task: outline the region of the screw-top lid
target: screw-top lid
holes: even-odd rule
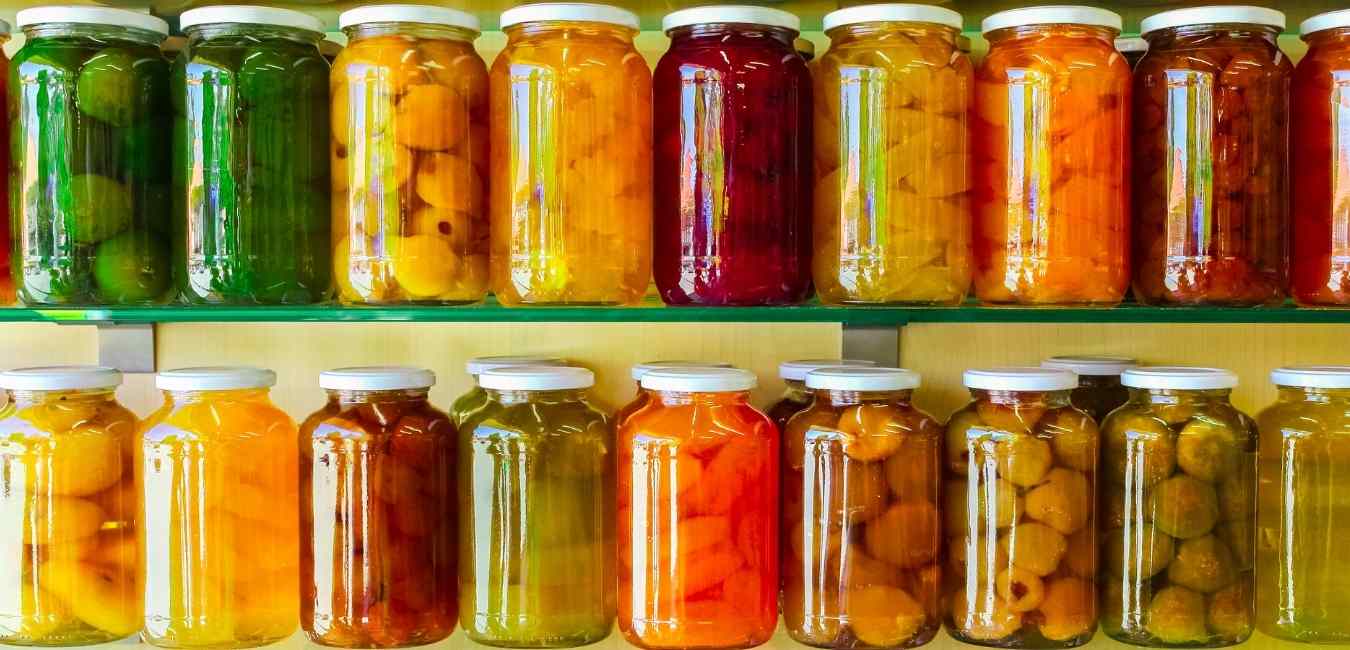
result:
[[[982,25],[982,32],[986,34],[1003,28],[1037,25],[1066,24],[1081,25],[1107,28],[1120,32],[1123,22],[1121,16],[1114,12],[1094,7],[1067,5],[1029,7],[1009,10],[996,13],[984,19]]]
[[[711,392],[734,392],[752,390],[757,384],[757,377],[749,371],[733,368],[670,368],[653,370],[643,375],[640,380],[642,388],[650,390],[694,393]]]
[[[1149,46],[1148,41],[1142,38],[1136,37],[1123,37],[1115,39],[1114,45],[1117,51],[1123,54],[1140,53],[1146,52]]]
[[[537,3],[523,5],[506,10],[501,14],[499,24],[502,29],[518,24],[543,21],[596,22],[613,24],[630,28],[636,30],[640,29],[639,19],[633,12],[611,5],[587,3]]]
[[[876,366],[875,362],[867,360],[835,359],[808,359],[782,362],[779,367],[779,378],[788,381],[804,381],[808,373],[813,370],[830,367],[869,367]]]
[[[1252,6],[1202,6],[1171,10],[1151,15],[1142,20],[1140,26],[1141,36],[1158,30],[1192,25],[1215,24],[1250,24],[1268,26],[1283,30],[1286,25],[1286,15],[1277,10]]]
[[[177,369],[158,373],[155,382],[158,389],[169,391],[192,391],[233,390],[267,388],[276,385],[276,375],[273,371],[255,367],[240,366],[236,367],[220,366]]]
[[[32,367],[11,370],[0,373],[0,388],[8,390],[43,391],[107,389],[119,386],[123,380],[122,373],[115,369],[107,367],[78,365],[62,365],[58,366]]]
[[[798,17],[788,12],[767,7],[744,5],[714,5],[689,8],[670,13],[663,18],[662,27],[666,32],[679,27],[702,24],[735,23],[761,25],[783,28],[800,32],[800,21]]]
[[[1300,34],[1307,35],[1319,31],[1337,28],[1350,27],[1350,9],[1342,9],[1315,15],[1303,21],[1300,26]]]
[[[1174,367],[1159,366],[1155,367],[1139,367],[1126,370],[1121,376],[1122,385],[1133,388],[1168,390],[1205,390],[1230,389],[1238,385],[1238,378],[1236,374],[1228,370],[1217,368],[1195,367]]]
[[[8,35],[12,33],[12,28],[9,22],[2,19],[0,19],[0,35]]]
[[[594,385],[594,374],[588,369],[569,366],[511,366],[487,369],[479,375],[479,385],[486,389],[501,390],[520,390],[529,391],[586,389]]]
[[[641,363],[632,367],[631,375],[634,380],[640,380],[643,375],[652,370],[672,368],[728,368],[733,367],[731,363],[718,361],[703,361],[671,360],[669,361],[654,361]]]
[[[806,387],[814,389],[849,391],[887,391],[910,390],[918,388],[920,384],[920,375],[916,372],[906,369],[875,367],[828,367],[810,371],[805,378]]]
[[[963,376],[964,386],[973,389],[1007,391],[1044,391],[1069,390],[1077,387],[1078,383],[1077,375],[1070,371],[1062,369],[1034,367],[1002,367],[1000,368],[976,369],[966,370]]]
[[[320,374],[319,381],[320,387],[327,390],[342,390],[365,391],[422,389],[434,386],[436,382],[435,374],[427,369],[404,366],[371,366],[341,368],[325,371]]]
[[[323,33],[323,23],[318,18],[302,12],[274,7],[239,5],[217,5],[201,7],[183,12],[180,17],[180,29],[185,30],[194,26],[208,24],[258,24],[298,29],[312,32]]]
[[[1284,386],[1314,388],[1329,388],[1333,389],[1350,388],[1350,366],[1318,365],[1292,366],[1278,368],[1271,372],[1271,381],[1278,386]]]
[[[963,19],[960,13],[946,8],[930,5],[895,3],[884,3],[853,6],[829,12],[823,17],[823,31],[827,32],[839,26],[877,22],[917,22],[932,23],[950,27],[959,31],[963,26]]]
[[[476,16],[459,10],[439,6],[411,4],[385,4],[383,5],[368,5],[354,8],[341,13],[338,20],[340,28],[345,29],[351,26],[370,23],[409,23],[450,26],[480,32],[480,24]]]
[[[550,356],[530,355],[506,355],[504,356],[489,356],[472,358],[466,362],[466,374],[477,376],[489,369],[516,366],[538,365],[545,366],[564,366],[568,363],[562,358]]]
[[[1118,376],[1124,371],[1138,365],[1135,359],[1125,357],[1107,356],[1057,356],[1044,360],[1041,365],[1044,368],[1052,368],[1068,370],[1080,376]]]
[[[169,26],[164,20],[146,13],[108,7],[86,6],[41,6],[17,11],[16,22],[19,28],[40,24],[63,23],[105,25],[140,29],[165,35],[169,34]]]

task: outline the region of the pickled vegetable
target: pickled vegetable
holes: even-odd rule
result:
[[[1337,199],[1350,190],[1350,178],[1339,173],[1336,162],[1350,156],[1350,143],[1339,136],[1348,128],[1346,121],[1350,116],[1341,108],[1343,79],[1350,68],[1350,16],[1342,12],[1331,12],[1308,19],[1301,30],[1309,49],[1295,69],[1292,81],[1292,114],[1297,116],[1292,125],[1292,248],[1291,293],[1298,304],[1313,306],[1341,306],[1350,304],[1350,240],[1337,234],[1350,229],[1350,205]]]

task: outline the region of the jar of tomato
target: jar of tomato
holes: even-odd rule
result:
[[[490,270],[492,290],[503,305],[552,304],[631,304],[640,301],[650,284],[652,211],[651,72],[633,43],[639,27],[637,15],[615,6],[581,3],[526,4],[503,12],[499,23],[507,38],[506,48],[495,59],[490,72]]]
[[[963,24],[960,14],[940,7],[903,4],[849,6],[826,15],[823,24],[832,44],[814,68],[815,146],[814,282],[822,303],[883,303],[956,304],[964,299],[971,279],[970,218],[970,142],[968,133],[974,71],[968,56],[959,51],[956,40]]]
[[[618,612],[620,628],[628,642],[646,649],[707,648],[747,648],[770,640],[776,626],[778,609],[778,496],[779,432],[770,419],[749,404],[749,391],[756,385],[756,376],[742,369],[658,369],[644,374],[641,383],[651,402],[618,429]]]
[[[1126,403],[1129,396],[1128,390],[1121,385],[1120,378],[1121,373],[1137,365],[1134,359],[1110,356],[1054,356],[1042,362],[1041,367],[1068,370],[1078,376],[1078,387],[1071,392],[1071,402],[1075,407],[1088,413],[1099,423],[1113,410]]]
[[[505,355],[497,356],[473,357],[466,362],[465,369],[473,382],[473,386],[454,400],[451,410],[451,417],[456,426],[460,426],[475,411],[487,403],[487,393],[480,385],[479,378],[482,373],[490,369],[517,366],[561,366],[568,365],[566,361],[558,357],[535,355]]]
[[[1288,123],[1289,88],[1294,68],[1275,42],[1286,21],[1283,13],[1270,9],[1241,6],[1178,9],[1150,16],[1140,26],[1150,48],[1137,66],[1134,81],[1134,286],[1136,298],[1144,303],[1251,305],[1281,302],[1287,290],[1289,229]]]
[[[631,375],[637,386],[637,391],[634,399],[617,411],[612,419],[616,428],[622,424],[626,419],[650,402],[649,396],[641,387],[641,377],[650,371],[654,370],[676,368],[732,368],[732,364],[725,362],[699,361],[678,361],[655,361],[638,364],[631,368]]]
[[[781,10],[748,6],[712,6],[679,10],[664,17],[662,25],[672,42],[654,72],[655,186],[655,281],[664,301],[670,304],[742,305],[789,304],[803,301],[810,292],[810,219],[811,83],[805,60],[792,47],[799,30],[799,18]]]
[[[982,27],[991,49],[976,72],[973,140],[975,155],[974,288],[979,300],[993,304],[1116,304],[1129,286],[1129,196],[1127,188],[1130,69],[1113,44],[1122,24],[1119,14],[1080,5],[1011,9],[986,18]]]
[[[864,360],[830,359],[815,359],[813,360],[799,360],[782,362],[779,366],[779,377],[785,382],[785,388],[778,400],[767,410],[767,414],[775,423],[780,431],[784,431],[790,418],[810,405],[814,397],[813,392],[805,386],[806,375],[812,370],[831,367],[866,367],[875,366],[875,362]]]

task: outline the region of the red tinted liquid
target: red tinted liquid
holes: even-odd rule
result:
[[[1350,155],[1350,110],[1346,101],[1350,96],[1350,31],[1346,29],[1330,29],[1307,35],[1309,51],[1296,68],[1293,79],[1293,156],[1293,226],[1292,295],[1299,304],[1321,306],[1350,305],[1350,203],[1343,199],[1350,191],[1350,176],[1339,173],[1342,167],[1336,163]]]

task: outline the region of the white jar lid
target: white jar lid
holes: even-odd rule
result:
[[[959,31],[963,28],[963,18],[958,12],[938,6],[899,3],[861,5],[835,10],[825,15],[822,22],[822,29],[827,32],[839,26],[877,22],[915,22],[932,23],[950,27]]]
[[[780,10],[766,7],[743,5],[712,5],[684,9],[667,14],[662,21],[662,29],[666,32],[679,27],[703,24],[719,24],[734,23],[760,25],[783,28],[800,33],[800,20],[796,15]]]
[[[1300,33],[1304,35],[1328,29],[1350,27],[1350,9],[1342,9],[1314,15],[1302,22],[1300,26]]]
[[[1103,27],[1120,32],[1123,22],[1121,16],[1114,12],[1094,7],[1069,5],[1052,5],[1021,8],[998,12],[984,19],[982,23],[982,32],[986,34],[1004,28],[1036,25],[1067,24]]]
[[[466,363],[466,374],[476,376],[490,369],[517,366],[566,366],[567,362],[562,358],[550,356],[532,355],[506,355],[502,356],[488,356],[471,358]]]
[[[17,11],[16,22],[20,29],[31,25],[57,23],[65,23],[103,25],[141,29],[168,36],[169,26],[164,20],[146,13],[114,8],[90,6],[41,6]]]
[[[480,32],[480,23],[476,16],[459,10],[439,6],[410,4],[385,4],[360,6],[343,12],[339,15],[339,27],[345,29],[351,26],[370,23],[411,23],[450,26]]]
[[[1111,356],[1056,356],[1042,361],[1041,368],[1054,368],[1068,370],[1080,376],[1118,376],[1124,371],[1138,365],[1136,360],[1131,358]]]
[[[650,390],[694,393],[713,392],[738,392],[753,389],[757,384],[757,377],[749,371],[733,368],[672,368],[654,370],[644,374],[640,380],[642,388]]]
[[[8,35],[12,33],[12,28],[9,22],[2,19],[0,19],[0,34]]]
[[[1139,367],[1126,370],[1121,376],[1121,383],[1125,386],[1133,388],[1168,390],[1205,390],[1230,389],[1238,385],[1238,378],[1236,374],[1228,370],[1217,368],[1195,367],[1159,367]]]
[[[1137,37],[1122,37],[1114,40],[1116,50],[1122,53],[1139,53],[1146,52],[1149,46],[1147,40]]]
[[[1252,6],[1205,6],[1177,9],[1154,14],[1143,19],[1140,25],[1141,36],[1158,30],[1192,25],[1215,24],[1250,24],[1268,26],[1283,30],[1287,24],[1285,14],[1277,10]]]
[[[808,359],[782,362],[779,367],[779,378],[788,381],[804,381],[807,374],[813,370],[830,367],[871,367],[876,366],[875,362],[867,360],[833,359]]]
[[[484,371],[479,377],[479,385],[486,389],[536,391],[585,389],[594,385],[594,374],[588,369],[569,366],[511,366],[492,368]]]
[[[718,361],[702,361],[672,360],[670,361],[655,361],[638,364],[632,367],[630,374],[634,380],[640,380],[643,375],[653,370],[672,368],[728,368],[733,367],[731,363]]]
[[[536,3],[514,7],[503,12],[500,17],[499,24],[502,29],[519,24],[532,22],[553,21],[578,22],[597,22],[613,24],[630,28],[636,30],[640,29],[639,19],[634,13],[616,6],[591,3]]]
[[[276,375],[273,371],[261,368],[241,366],[237,367],[220,366],[177,369],[158,373],[155,382],[158,389],[169,391],[194,391],[233,390],[266,388],[276,385]]]
[[[31,367],[11,370],[0,373],[0,388],[11,390],[38,391],[81,390],[106,389],[118,387],[123,381],[122,373],[112,368],[96,366],[67,365],[61,366]]]
[[[1070,371],[1061,369],[1034,367],[1003,367],[999,368],[977,369],[966,370],[963,376],[964,386],[973,389],[1007,391],[1044,391],[1069,390],[1078,387],[1077,375]]]
[[[182,13],[180,17],[180,29],[185,30],[194,26],[208,24],[258,24],[298,29],[312,32],[323,33],[323,23],[318,18],[302,12],[274,7],[235,5],[214,5],[189,10]]]
[[[1278,386],[1284,386],[1314,388],[1350,388],[1350,366],[1314,366],[1310,365],[1282,367],[1271,372],[1271,381]]]
[[[920,386],[920,375],[916,372],[906,369],[874,367],[831,367],[812,370],[806,376],[805,381],[807,388],[846,391],[886,391],[913,390]]]
[[[365,391],[421,389],[433,387],[436,382],[435,374],[429,370],[421,368],[404,366],[370,366],[341,368],[325,371],[320,374],[319,383],[320,387],[327,390],[342,390]]]

